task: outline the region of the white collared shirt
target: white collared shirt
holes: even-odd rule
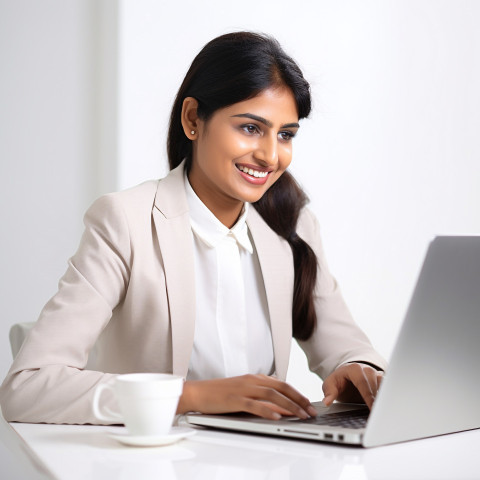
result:
[[[193,349],[187,376],[187,380],[193,380],[228,377],[250,373],[272,374],[274,370],[274,357],[271,331],[265,289],[257,253],[249,233],[246,221],[249,206],[247,202],[239,219],[231,229],[222,224],[196,195],[185,175],[185,185],[193,233],[195,270],[196,304],[196,317]]]

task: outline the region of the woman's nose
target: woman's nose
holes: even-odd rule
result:
[[[255,158],[266,165],[273,165],[277,163],[278,159],[278,149],[277,140],[276,136],[272,136],[268,135],[260,139],[256,149],[254,153]]]

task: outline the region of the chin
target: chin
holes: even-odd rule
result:
[[[238,198],[243,202],[251,203],[255,203],[261,199],[268,189],[266,189],[259,192],[251,192],[242,194],[237,197]]]
[[[268,182],[268,184],[263,185],[256,188],[249,186],[246,189],[245,187],[238,189],[236,189],[237,193],[236,198],[244,202],[254,203],[260,200],[265,194],[273,184],[273,183]]]

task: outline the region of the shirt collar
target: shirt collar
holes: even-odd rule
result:
[[[253,247],[248,234],[248,228],[246,222],[249,207],[249,203],[244,203],[241,215],[233,227],[229,229],[218,220],[215,216],[198,197],[191,186],[186,173],[184,178],[187,201],[189,207],[191,224],[193,232],[208,246],[214,248],[227,236],[230,235],[234,237],[239,245],[252,255]]]

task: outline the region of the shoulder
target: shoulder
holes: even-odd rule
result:
[[[171,171],[163,179],[150,180],[129,189],[104,195],[97,199],[86,212],[84,222],[87,227],[91,226],[104,230],[122,230],[127,229],[132,232],[150,232],[152,223],[152,216],[154,209],[158,209],[167,216],[173,216],[185,210],[186,201],[184,187],[183,164]]]
[[[296,229],[299,236],[309,244],[313,242],[318,241],[320,233],[319,223],[314,213],[308,207],[304,207],[300,213]]]
[[[126,208],[153,205],[159,182],[159,180],[149,180],[139,185],[122,191],[105,194],[98,198],[92,205],[89,210],[100,211],[107,211],[113,208],[120,207]]]
[[[126,229],[130,231],[140,224],[150,223],[151,215],[159,182],[159,180],[150,180],[139,185],[122,191],[105,194],[95,200],[85,214],[84,219],[85,226],[98,230],[113,232],[118,232]]]

